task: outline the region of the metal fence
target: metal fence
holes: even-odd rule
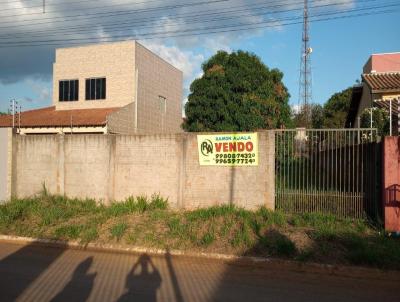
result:
[[[367,216],[376,219],[380,216],[380,207],[378,203],[378,199],[380,180],[380,145],[376,129],[289,129],[275,131],[276,207],[286,212],[304,213],[309,212],[315,212],[328,213],[347,218],[362,218]]]

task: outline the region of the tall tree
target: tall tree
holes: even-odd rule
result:
[[[194,132],[205,131],[249,131],[259,129],[279,128],[290,124],[290,108],[288,104],[289,94],[287,89],[282,82],[283,73],[277,69],[269,69],[256,55],[241,51],[230,53],[220,51],[204,63],[202,67],[204,73],[202,77],[196,80],[191,84],[189,97],[185,107],[186,119],[182,126],[185,130]]]
[[[350,108],[351,102],[352,92],[353,88],[350,87],[342,91],[334,94],[333,94],[324,106],[324,115],[323,128],[344,128],[348,112]]]

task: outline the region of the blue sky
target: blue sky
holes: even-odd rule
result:
[[[323,103],[334,93],[353,85],[360,76],[364,64],[371,53],[390,52],[400,52],[400,10],[392,13],[311,23],[310,29],[311,45],[313,49],[312,60],[313,84],[313,102],[318,103]],[[284,73],[284,82],[291,94],[290,103],[294,105],[298,103],[298,88],[300,57],[301,35],[302,25],[278,26],[274,28],[262,29],[229,33],[223,34],[175,38],[144,40],[143,44],[184,70],[185,78],[185,94],[191,81],[196,77],[201,75],[201,63],[219,49],[230,51],[239,49],[250,51],[259,56],[268,67],[281,69]],[[19,100],[25,110],[51,105],[52,90],[51,65],[54,60],[54,47],[10,48],[2,49],[0,45],[0,111],[7,111],[10,99],[14,98]],[[357,1],[348,1],[353,2],[350,7],[342,7],[345,9],[357,7]],[[394,3],[397,1],[378,1],[378,3]],[[1,73],[2,64],[8,72]],[[0,28],[0,35],[8,31]],[[330,0],[324,0],[331,3],[336,1]]]

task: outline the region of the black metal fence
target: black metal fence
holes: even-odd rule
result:
[[[347,218],[360,218],[369,217],[376,219],[380,217],[379,192],[379,186],[381,181],[379,163],[380,165],[380,144],[376,129],[287,129],[275,131],[276,207],[284,211],[298,213],[315,212],[328,213]]]

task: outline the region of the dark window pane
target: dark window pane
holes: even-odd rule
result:
[[[64,101],[68,101],[69,99],[69,81],[63,81],[63,87],[64,85],[63,93],[63,97]]]
[[[79,100],[79,81],[77,80],[75,80],[75,99],[73,100]]]
[[[86,79],[86,85],[85,89],[86,95],[85,97],[87,101],[88,100],[90,99],[90,79]]]
[[[102,80],[102,90],[101,99],[106,99],[106,80],[104,77]]]
[[[101,79],[96,79],[96,99],[100,99],[101,93],[100,94],[101,90]]]
[[[90,95],[90,99],[93,100],[95,99],[95,84],[96,80],[95,79],[91,79]]]
[[[69,97],[69,101],[73,101],[75,98],[75,93],[74,95],[75,89],[75,81],[69,81],[70,86]]]
[[[63,82],[61,81],[59,81],[59,101],[63,101],[64,100],[63,97]]]

